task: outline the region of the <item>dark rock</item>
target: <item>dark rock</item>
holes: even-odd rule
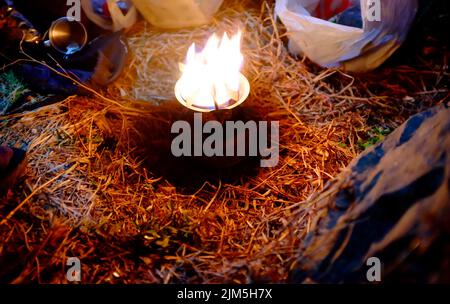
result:
[[[0,199],[6,194],[8,190],[14,186],[18,178],[22,176],[25,170],[27,162],[26,157],[26,151],[20,149],[12,148],[5,146],[0,146]]]
[[[382,282],[450,282],[450,167],[450,109],[443,105],[412,117],[382,142],[366,151],[351,163],[348,168],[326,187],[323,192],[311,200],[319,209],[326,209],[318,219],[299,252],[298,267],[291,273],[291,281],[296,282],[343,283],[368,283],[366,261],[371,257],[378,257],[382,264]]]

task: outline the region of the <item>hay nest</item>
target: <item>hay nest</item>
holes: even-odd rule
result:
[[[3,117],[0,121],[0,143],[28,148],[29,164],[25,180],[0,205],[0,265],[0,282],[66,282],[65,269],[67,257],[80,257],[82,264],[82,275],[84,283],[125,282],[191,283],[271,281],[284,282],[296,260],[295,255],[315,216],[320,210],[305,199],[317,192],[362,150],[402,123],[412,114],[448,99],[448,91],[445,86],[448,74],[443,66],[384,68],[367,76],[352,76],[337,70],[320,69],[303,58],[294,58],[287,53],[285,31],[273,18],[273,2],[233,1],[226,2],[211,24],[203,27],[166,32],[154,28],[144,22],[137,24],[128,34],[132,58],[122,78],[104,92],[96,92],[90,98],[73,96],[59,103],[27,113]],[[245,57],[244,73],[251,82],[251,95],[247,103],[264,118],[280,121],[280,160],[277,167],[254,170],[250,173],[239,174],[239,166],[225,178],[204,179],[199,187],[173,184],[170,177],[155,173],[136,152],[135,139],[140,131],[136,122],[159,118],[166,102],[173,100],[173,86],[178,76],[178,62],[182,61],[189,45],[194,41],[201,44],[215,31],[235,32],[238,25],[244,32],[243,49]]]

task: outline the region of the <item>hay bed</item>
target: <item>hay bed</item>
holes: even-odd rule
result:
[[[448,100],[448,92],[442,88],[448,73],[439,67],[420,70],[407,67],[384,68],[368,76],[352,76],[336,70],[320,69],[301,58],[294,58],[286,52],[284,29],[272,19],[272,1],[256,6],[250,1],[227,1],[211,25],[193,29],[167,32],[158,31],[142,21],[128,33],[130,48],[133,53],[128,69],[119,81],[102,93],[106,98],[95,96],[88,98],[73,96],[57,104],[41,108],[33,112],[2,118],[0,124],[0,143],[28,148],[29,164],[26,178],[0,206],[0,281],[23,282],[65,282],[66,257],[79,257],[82,262],[83,283],[123,282],[194,283],[229,282],[242,283],[256,281],[282,282],[286,280],[290,269],[295,266],[295,253],[315,217],[321,210],[308,203],[307,198],[318,191],[363,149],[361,144],[370,140],[376,127],[391,131],[412,114],[435,104]],[[207,180],[197,189],[181,188],[146,168],[134,154],[133,135],[135,122],[152,114],[152,109],[173,99],[173,87],[178,75],[178,62],[182,61],[189,45],[194,41],[201,43],[213,32],[227,30],[234,33],[238,24],[244,31],[243,48],[246,62],[244,73],[250,79],[252,91],[248,103],[267,118],[280,120],[280,163],[275,169],[260,169],[257,173],[230,180]]]

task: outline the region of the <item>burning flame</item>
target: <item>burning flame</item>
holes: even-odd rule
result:
[[[193,43],[188,50],[185,64],[180,64],[180,69],[182,75],[178,82],[178,88],[182,97],[187,104],[202,108],[212,109],[225,107],[230,100],[238,100],[241,80],[241,75],[240,70],[243,63],[243,56],[240,51],[241,31],[230,38],[225,32],[220,40],[215,33],[209,38],[203,50],[197,53],[195,43]]]

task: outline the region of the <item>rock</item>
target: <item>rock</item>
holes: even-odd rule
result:
[[[25,170],[27,162],[26,157],[26,151],[20,149],[12,148],[5,146],[0,146],[0,199],[6,194],[8,190],[14,186],[18,178],[22,176]]]
[[[351,163],[346,170],[324,188],[323,192],[310,201],[320,211],[310,233],[300,249],[296,268],[291,274],[290,281],[295,282],[344,283],[368,283],[367,272],[370,267],[366,263],[370,257],[377,257],[381,262],[381,282],[450,282],[450,110],[448,106],[441,105],[412,117],[382,142],[366,151]]]

